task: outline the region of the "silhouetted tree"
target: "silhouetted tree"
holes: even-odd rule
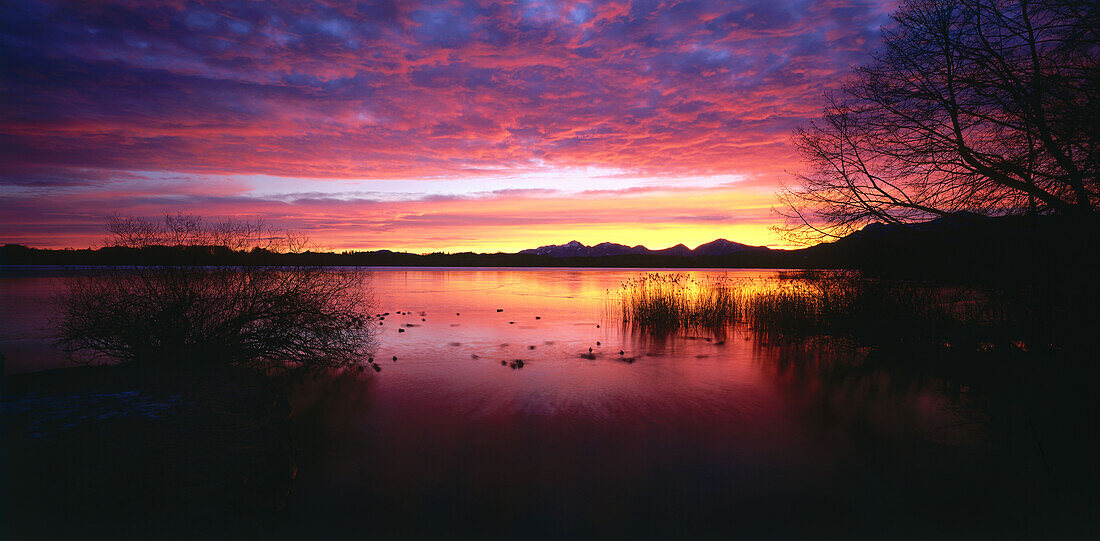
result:
[[[795,239],[841,236],[874,221],[902,224],[963,211],[992,215],[1027,213],[1092,214],[1100,201],[1100,186],[1097,179],[1100,76],[1098,69],[1100,19],[1095,1],[1061,0],[910,0],[894,15],[895,23],[883,30],[883,44],[839,92],[829,97],[822,119],[796,131],[795,142],[810,166],[798,185],[779,194],[788,222],[783,230]]]
[[[171,365],[238,365],[256,369],[337,367],[365,363],[371,342],[363,274],[310,266],[200,265],[203,256],[222,251],[244,252],[261,250],[275,253],[300,252],[305,243],[294,236],[256,224],[238,222],[206,223],[194,216],[169,215],[162,224],[136,218],[112,218],[107,225],[109,244],[137,249],[159,246],[180,248],[193,259],[166,264],[112,267],[97,273],[72,278],[67,293],[63,295],[58,331],[61,344],[76,360],[87,362],[116,361]]]

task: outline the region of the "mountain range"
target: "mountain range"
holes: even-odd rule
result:
[[[552,257],[597,257],[627,255],[657,255],[687,257],[706,256],[718,256],[748,253],[770,252],[770,248],[759,246],[752,246],[730,241],[725,239],[718,239],[691,249],[683,244],[679,244],[665,249],[653,250],[641,245],[631,247],[625,245],[607,242],[589,246],[574,240],[562,245],[548,245],[532,249],[520,250],[518,254],[536,255]]]
[[[382,250],[366,252],[311,252],[284,254],[259,251],[240,252],[227,249],[152,246],[144,248],[106,247],[95,249],[39,249],[14,244],[0,245],[0,273],[17,272],[20,266],[129,265],[197,264],[208,265],[273,265],[475,267],[565,267],[704,268],[850,268],[877,275],[922,279],[1027,283],[1042,278],[1072,285],[1096,273],[1093,254],[1100,253],[1100,213],[1086,216],[1032,215],[987,218],[967,213],[958,213],[921,223],[905,225],[874,223],[837,240],[795,250],[771,249],[719,239],[691,249],[682,244],[659,250],[605,242],[590,247],[576,241],[510,253],[477,254],[473,252],[420,254]]]

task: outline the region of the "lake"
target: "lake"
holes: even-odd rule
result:
[[[331,374],[298,383],[292,393],[295,438],[301,454],[289,518],[273,533],[289,537],[352,531],[374,536],[645,537],[681,536],[866,537],[994,536],[1028,526],[1018,507],[1027,490],[1012,470],[1020,463],[990,440],[988,411],[958,383],[875,370],[844,370],[861,353],[822,345],[771,341],[739,325],[717,330],[653,334],[623,325],[610,303],[621,282],[651,271],[631,269],[524,269],[366,268],[377,314],[387,314],[378,327],[375,357],[383,371]],[[65,361],[47,339],[51,297],[64,283],[60,270],[35,269],[5,273],[0,282],[0,346],[7,374],[62,366]],[[774,279],[774,270],[663,270],[758,284]]]

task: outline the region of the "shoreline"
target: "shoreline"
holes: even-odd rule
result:
[[[3,417],[4,538],[50,538],[76,534],[85,537],[143,537],[206,533],[260,538],[286,510],[291,483],[296,474],[295,449],[291,440],[289,398],[274,380],[240,369],[150,369],[129,365],[71,367],[5,376],[0,407]]]

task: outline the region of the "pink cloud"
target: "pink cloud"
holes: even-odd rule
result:
[[[294,178],[363,179],[464,179],[474,185],[493,175],[593,167],[669,181],[692,175],[736,175],[752,186],[771,187],[800,164],[788,141],[792,128],[819,112],[822,91],[838,83],[876,37],[875,29],[893,6],[869,1],[782,3],[760,0],[741,2],[687,1],[655,4],[562,2],[530,7],[483,2],[345,4],[341,2],[222,3],[173,1],[81,3],[27,2],[3,8],[5,68],[0,75],[0,97],[7,106],[0,120],[0,205],[4,205],[5,238],[35,243],[45,224],[31,220],[33,205],[50,203],[82,217],[79,206],[98,197],[118,208],[147,209],[176,205],[212,213],[273,212],[281,204],[247,197],[256,186],[229,183],[190,185],[154,179],[131,194],[129,176],[155,170],[159,179],[192,175],[265,175]],[[26,189],[60,189],[53,197],[27,197]],[[205,208],[181,196],[210,196]],[[68,218],[54,217],[58,232],[72,223]]]

